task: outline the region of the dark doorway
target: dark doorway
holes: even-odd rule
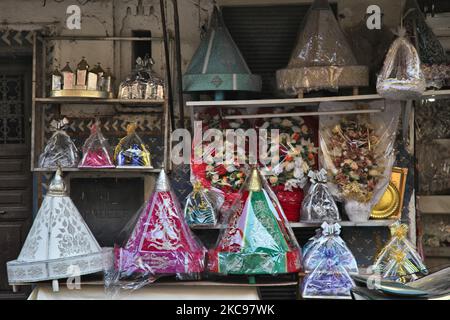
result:
[[[15,57],[0,57],[0,64],[0,299],[25,299],[29,293],[30,287],[20,287],[18,293],[13,293],[8,283],[6,268],[6,262],[17,258],[32,222],[32,175],[30,171],[30,139],[31,87],[31,79],[32,69],[31,58]]]

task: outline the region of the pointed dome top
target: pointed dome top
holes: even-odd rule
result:
[[[159,175],[156,183],[155,192],[166,192],[170,191],[170,188],[169,179],[164,169],[162,169]]]
[[[183,78],[183,88],[185,92],[198,91],[261,91],[261,80],[259,76],[252,74],[241,53],[232,38],[223,20],[219,7],[215,6],[212,15],[207,35],[201,42],[191,61]]]
[[[53,179],[50,184],[49,187],[48,195],[51,196],[66,196],[66,187],[64,181],[62,177],[62,173],[61,168],[58,168]]]
[[[260,176],[257,168],[253,168],[251,174],[249,183],[248,188],[249,191],[254,191],[256,192],[261,191],[262,187],[262,184]]]

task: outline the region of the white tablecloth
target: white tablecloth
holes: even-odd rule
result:
[[[84,285],[78,290],[70,290],[61,282],[59,292],[53,292],[51,284],[38,284],[29,296],[29,300],[220,300],[230,300],[234,299],[243,300],[259,300],[257,287],[216,286],[177,285],[153,286],[148,286],[135,291],[127,290],[121,290],[117,293],[106,292],[104,287],[100,285]]]

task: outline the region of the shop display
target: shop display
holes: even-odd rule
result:
[[[339,262],[334,252],[330,249],[326,249],[323,253],[323,258],[318,263],[315,269],[304,277],[302,284],[302,290],[301,294],[304,299],[311,299],[315,298],[324,299],[350,299],[350,291],[355,284],[348,272]]]
[[[17,260],[7,262],[8,281],[11,285],[32,282],[66,278],[104,271],[109,268],[112,261],[112,249],[101,249],[79,212],[66,192],[66,188],[59,168],[50,184],[50,185]]]
[[[426,275],[428,271],[421,258],[413,246],[407,238],[408,226],[397,221],[390,226],[391,235],[391,239],[376,257],[373,267],[373,271],[378,274],[383,278],[404,283],[418,279],[422,275]]]
[[[379,202],[389,183],[393,163],[395,159],[394,146],[400,111],[399,102],[387,101],[373,101],[367,105],[355,105],[359,108],[379,109],[384,108],[384,112],[353,115],[320,115],[320,135],[321,161],[322,167],[326,169],[330,177],[328,185],[330,191],[335,198],[345,202],[345,211],[351,221],[367,221],[372,211],[373,206]],[[356,107],[353,103],[322,103],[318,109],[322,111],[333,110],[349,110]]]
[[[315,119],[309,117],[305,119],[301,117],[281,118],[275,117],[262,123],[257,129],[265,129],[269,132],[274,129],[278,130],[279,137],[272,137],[268,134],[268,139],[274,140],[275,138],[279,143],[279,149],[274,151],[273,146],[268,147],[267,158],[259,157],[259,161],[262,167],[261,172],[266,178],[277,197],[288,220],[288,221],[299,222],[304,194],[303,189],[307,183],[307,177],[308,171],[317,167],[317,156],[318,152],[317,143],[317,131],[313,129],[313,124]],[[274,113],[278,113],[282,110],[274,110]],[[275,157],[270,153],[275,152]]]
[[[386,56],[383,67],[377,79],[377,92],[382,96],[388,99],[397,100],[417,99],[421,97],[426,88],[425,78],[421,69],[420,58],[414,46],[407,38],[405,29],[399,29],[398,33],[399,37],[392,44]]]
[[[186,221],[189,225],[213,226],[218,223],[218,210],[223,202],[223,198],[221,194],[215,193],[203,187],[202,182],[197,182],[193,184],[193,190],[186,199],[184,210],[184,214]]]
[[[127,135],[121,139],[115,149],[114,154],[114,160],[116,164],[117,168],[152,168],[150,151],[148,149],[136,132],[136,124],[128,124],[127,129]]]
[[[75,84],[75,76],[71,68],[70,67],[69,62],[67,62],[65,67],[61,70],[61,72],[63,76],[63,88],[67,90],[73,89]],[[55,90],[57,89],[52,89]]]
[[[217,245],[209,253],[208,268],[212,273],[229,274],[279,274],[297,272],[301,269],[301,250],[278,201],[267,183],[255,167],[241,189],[240,195],[228,212],[227,226],[219,236]]]
[[[302,205],[302,213],[301,220],[305,222],[320,222],[325,221],[329,222],[341,220],[337,206],[332,195],[328,189],[326,170],[323,169],[319,171],[310,171],[308,174],[311,184]]]
[[[157,100],[161,100],[165,98],[164,89],[164,81],[151,69],[155,62],[148,55],[143,58],[137,57],[135,69],[132,72],[119,86],[118,99],[136,99]]]
[[[147,201],[127,225],[123,232],[126,236],[125,241],[121,247],[115,247],[115,268],[118,275],[115,280],[125,280],[136,275],[140,275],[143,282],[139,286],[156,276],[176,274],[181,277],[187,274],[201,273],[204,269],[206,250],[193,234],[185,220],[178,200],[171,189],[166,173],[162,170],[157,180],[155,190]]]
[[[188,67],[183,77],[183,88],[184,92],[219,91],[261,91],[262,83],[260,76],[252,74],[241,53],[232,38],[225,24],[219,7],[215,6],[211,18],[207,35],[203,38]]]
[[[59,72],[58,68],[55,67],[55,68],[52,74],[52,90],[60,90],[62,89],[63,77],[61,73]]]
[[[341,227],[338,223],[330,224],[323,222],[321,226],[322,231],[320,237],[313,239],[308,248],[308,253],[303,256],[303,268],[305,272],[309,273],[314,271],[323,260],[332,259],[334,263],[346,269],[350,273],[358,273],[358,265],[352,253],[340,236]]]
[[[329,5],[327,0],[315,0],[311,6],[300,30],[297,42],[288,65],[285,69],[278,70],[276,74],[278,89],[288,95],[293,96],[300,95],[305,91],[324,89],[337,89],[341,87],[355,87],[368,85],[368,67],[358,65],[355,57]]]
[[[91,126],[91,134],[85,142],[83,146],[83,156],[81,161],[79,165],[80,168],[114,168],[115,166],[112,162],[110,152],[111,148],[106,138],[102,134],[98,123]]]
[[[50,128],[54,133],[48,141],[42,153],[39,158],[38,165],[40,168],[55,169],[59,167],[66,168],[76,167],[78,165],[79,157],[79,151],[66,131],[68,127],[69,121],[65,118],[60,121],[53,120],[50,124]]]
[[[76,83],[75,87],[76,89],[85,90],[87,89],[87,85],[88,77],[89,66],[84,56],[81,60],[78,64],[76,70]]]

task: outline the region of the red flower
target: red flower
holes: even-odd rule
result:
[[[218,165],[215,169],[215,172],[216,170],[217,174],[222,175],[226,174],[227,172],[226,168],[222,165]]]

